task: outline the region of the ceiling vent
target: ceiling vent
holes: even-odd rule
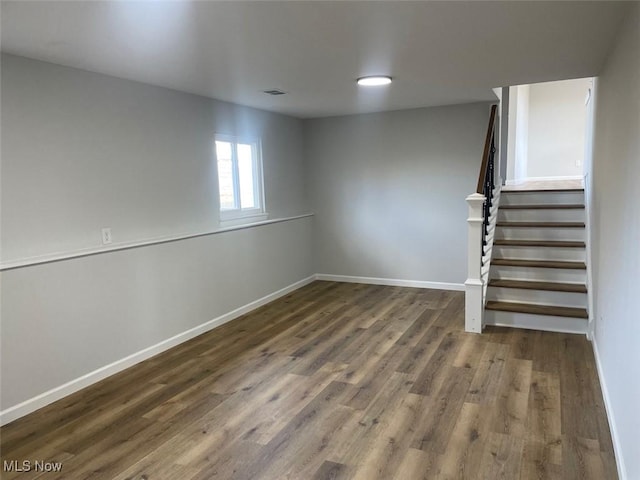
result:
[[[268,90],[264,90],[263,93],[273,96],[277,96],[286,94],[287,93],[283,91],[278,89],[270,89]]]

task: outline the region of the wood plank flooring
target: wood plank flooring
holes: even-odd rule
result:
[[[523,280],[497,279],[490,279],[488,286],[510,288],[527,289],[553,291],[576,293],[587,293],[587,288],[585,284],[554,282]]]
[[[1,478],[154,480],[247,479],[552,479],[617,479],[611,440],[590,344],[583,336],[490,327],[482,336],[463,332],[464,294],[457,292],[326,282],[315,282],[268,305],[1,428],[1,461],[62,462],[62,472],[2,472]]]
[[[505,311],[538,315],[544,315],[588,319],[588,314],[586,308],[574,307],[568,307],[553,305],[540,305],[536,304],[501,301],[488,301],[485,308],[488,310]]]
[[[493,258],[492,264],[497,265],[510,266],[527,267],[548,268],[571,269],[585,270],[587,265],[583,262],[577,261],[543,260],[528,260],[504,258]]]

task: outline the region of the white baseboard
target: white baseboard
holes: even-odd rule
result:
[[[158,354],[226,323],[259,307],[279,298],[310,283],[315,280],[317,276],[313,275],[308,277],[209,321],[114,362],[18,404],[0,412],[0,425],[4,425],[71,394]]]
[[[358,283],[451,290],[464,291],[464,284],[404,280],[364,277],[322,274],[315,274],[209,321],[116,361],[4,410],[0,412],[0,425],[4,425],[67,396],[167,350],[226,323],[259,307],[277,299],[316,280]]]
[[[621,446],[611,403],[608,393],[608,390],[598,351],[596,338],[593,334],[591,341],[599,379],[602,392],[610,430],[611,431],[613,447],[618,471],[618,476],[620,480],[628,480],[628,478]]]
[[[316,274],[316,279],[320,280],[340,282],[369,284],[408,287],[430,289],[464,291],[465,287],[464,284],[423,281],[395,279],[368,277],[353,276],[324,274]]]

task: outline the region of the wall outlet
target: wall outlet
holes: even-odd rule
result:
[[[112,237],[111,228],[103,228],[102,231],[102,243],[103,245],[107,245],[112,243]]]

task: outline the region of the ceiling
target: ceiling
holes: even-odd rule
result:
[[[592,76],[599,73],[629,2],[557,2],[523,1],[493,2],[315,1],[271,2],[111,1],[107,2],[1,1],[1,47],[6,52],[306,118],[493,100],[492,87]],[[371,74],[389,74],[395,78],[392,86],[366,90],[356,85],[355,78]],[[288,94],[270,97],[261,91],[276,88]]]

